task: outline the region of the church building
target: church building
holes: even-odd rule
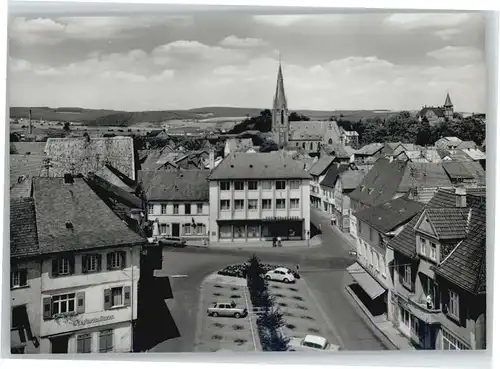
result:
[[[444,121],[453,118],[454,111],[454,107],[451,101],[449,93],[447,93],[444,105],[440,107],[430,107],[424,106],[420,111],[416,117],[420,120],[426,118],[431,125],[443,122]]]
[[[273,104],[272,115],[272,132],[274,140],[279,148],[301,148],[309,153],[318,152],[323,145],[341,144],[341,132],[335,121],[289,121],[290,112],[288,108],[284,85],[284,81],[282,67],[280,61],[278,69],[277,81]]]

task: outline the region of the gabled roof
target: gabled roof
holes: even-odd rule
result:
[[[89,249],[106,248],[117,246],[130,246],[142,244],[145,240],[129,228],[98,196],[82,178],[74,178],[74,183],[67,183],[61,178],[38,177],[33,180],[33,196],[35,204],[37,231],[41,254],[61,252],[70,252]]]
[[[332,142],[339,142],[341,133],[339,128],[336,122],[332,121],[291,121],[290,124],[290,134],[289,141],[303,141],[305,140],[322,141],[327,133],[328,132],[333,132]]]
[[[314,176],[319,176],[325,173],[333,162],[335,158],[334,156],[326,155],[324,155],[319,158],[314,165],[310,168],[309,173]]]
[[[468,225],[469,209],[463,209],[452,207],[454,208],[429,208],[424,211],[425,216],[427,216],[435,231],[438,238],[444,240],[453,239],[457,239],[465,237]]]
[[[448,176],[441,163],[430,163],[408,162],[405,168],[404,174],[400,183],[398,190],[400,192],[406,192],[411,189],[417,187],[450,187],[452,184]]]
[[[451,179],[473,179],[474,177],[466,168],[463,164],[464,163],[453,161],[446,161],[442,163],[442,165],[444,169]]]
[[[402,197],[387,202],[381,205],[364,209],[355,213],[354,216],[366,223],[380,232],[385,233],[395,230],[399,226],[404,224],[410,220],[424,208],[424,204]]]
[[[52,166],[49,173],[50,177],[63,177],[65,173],[80,174],[85,175],[90,172],[97,172],[106,164],[110,165],[129,178],[135,180],[135,168],[133,138],[120,136],[104,138],[100,137],[87,137],[80,138],[48,138],[46,145],[45,152]]]
[[[334,164],[329,167],[329,168],[324,178],[321,182],[320,185],[333,189],[340,174],[346,171],[350,168],[350,164],[342,164],[338,165]]]
[[[105,180],[111,184],[119,188],[128,192],[133,192],[133,189],[127,184],[116,174],[114,172],[110,167],[105,165],[106,166],[102,167],[97,173],[94,173],[101,178]]]
[[[10,198],[10,254],[11,258],[26,257],[39,254],[39,250],[34,203],[33,199],[29,198],[24,198],[20,199],[16,198]]]
[[[36,176],[40,176],[44,174],[43,164],[45,157],[40,155],[17,155],[11,154],[9,157],[10,164],[9,168],[10,172],[10,198],[31,197],[32,183],[32,178]]]
[[[482,151],[476,148],[471,148],[469,149],[463,149],[462,151],[467,155],[473,160],[475,161],[482,160],[486,160],[486,154]]]
[[[418,116],[422,117],[426,116],[429,111],[433,112],[436,116],[440,118],[444,118],[444,112],[442,108],[438,107],[423,107],[418,114]]]
[[[357,169],[359,170],[345,171],[340,174],[340,182],[341,180],[343,190],[346,191],[352,190],[356,188],[367,174],[367,171]]]
[[[237,153],[228,155],[212,172],[207,180],[224,180],[247,179],[309,179],[312,177],[304,170],[305,164],[279,151],[268,153]]]
[[[355,151],[355,155],[371,156],[374,155],[378,152],[383,149],[384,145],[385,144],[379,143],[372,143],[366,145],[359,149]]]
[[[476,149],[477,147],[476,143],[472,141],[462,141],[457,145],[457,149]]]
[[[209,183],[207,179],[211,171],[205,170],[163,170],[159,171],[139,171],[139,179],[143,184],[147,201],[202,201],[204,202],[209,200]]]

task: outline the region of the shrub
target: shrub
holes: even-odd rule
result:
[[[232,326],[233,330],[239,331],[244,329],[244,326],[235,324],[235,325]]]
[[[231,295],[230,298],[233,299],[238,299],[242,297],[239,295]]]
[[[215,340],[221,340],[224,338],[220,335],[216,334],[212,336],[212,339]]]
[[[221,328],[225,327],[225,325],[221,323],[217,322],[213,324],[216,328]]]
[[[235,339],[234,342],[239,346],[240,346],[247,342],[247,340],[239,338],[237,339]]]

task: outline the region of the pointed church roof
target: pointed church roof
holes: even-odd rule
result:
[[[281,64],[280,60],[278,71],[276,90],[274,98],[274,108],[285,107],[287,107],[287,105],[284,86],[283,80],[283,76]]]
[[[449,93],[447,93],[446,99],[444,105],[444,107],[448,107],[449,105],[449,107],[453,106]]]

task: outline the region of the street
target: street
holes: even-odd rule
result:
[[[164,249],[162,270],[156,273],[160,276],[169,276],[173,299],[165,300],[171,315],[179,332],[178,336],[164,341],[151,348],[150,352],[192,352],[194,346],[200,286],[204,278],[211,273],[231,264],[244,262],[254,253],[265,263],[281,264],[290,268],[300,265],[300,271],[330,328],[346,350],[380,350],[386,349],[353,308],[345,291],[345,286],[351,283],[350,277],[344,269],[356,260],[349,254],[353,247],[330,226],[328,218],[317,214],[316,209],[311,209],[311,219],[315,225],[321,224],[323,245],[311,248],[252,249],[241,250],[227,249],[204,249],[200,248]]]

